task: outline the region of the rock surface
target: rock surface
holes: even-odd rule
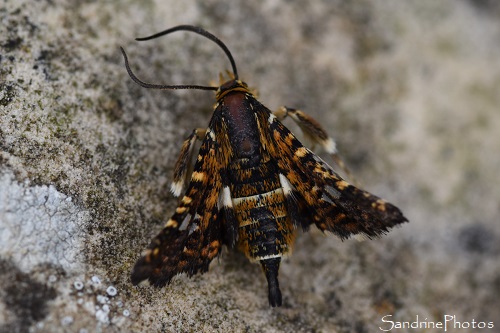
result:
[[[306,6],[298,1],[113,1],[99,2],[3,0],[0,13],[0,332],[229,332],[374,332],[391,327],[381,319],[397,321],[441,321],[453,315],[458,322],[494,324],[487,332],[500,332],[498,317],[500,286],[500,188],[498,184],[500,112],[500,7],[495,1],[308,1]],[[177,276],[167,288],[133,287],[128,278],[134,261],[174,210],[176,201],[168,192],[173,164],[183,139],[193,128],[206,126],[212,110],[213,93],[200,91],[151,91],[140,88],[128,78],[117,46],[124,46],[138,75],[149,81],[167,84],[208,84],[230,65],[216,45],[187,32],[148,42],[134,42],[135,37],[148,35],[178,24],[200,24],[226,42],[235,57],[241,78],[259,91],[259,99],[272,110],[283,104],[307,111],[328,128],[348,164],[367,189],[399,206],[411,222],[379,240],[342,242],[315,231],[299,235],[293,256],[281,266],[280,278],[284,299],[283,308],[271,309],[267,303],[267,285],[262,271],[239,254],[225,251],[206,274],[193,277]]]

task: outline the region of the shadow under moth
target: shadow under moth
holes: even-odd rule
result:
[[[121,48],[129,76],[142,87],[157,89],[196,89],[216,91],[216,101],[212,117],[207,129],[195,129],[185,141],[174,169],[174,177],[171,190],[180,200],[174,213],[133,268],[131,281],[135,285],[145,280],[157,287],[165,286],[176,274],[185,273],[189,276],[207,271],[211,261],[220,254],[223,245],[240,250],[251,260],[261,264],[268,283],[268,297],[271,307],[282,306],[282,297],[278,281],[278,271],[282,257],[290,253],[298,227],[307,231],[312,223],[323,232],[330,232],[343,239],[359,234],[371,238],[387,233],[390,228],[407,221],[398,208],[382,199],[348,183],[317,155],[303,145],[280,121],[289,116],[297,123],[306,136],[332,156],[337,165],[349,175],[337,152],[335,142],[315,120],[300,110],[282,107],[274,113],[259,102],[245,83],[239,79],[234,59],[225,44],[212,34],[201,28],[188,25],[180,25],[140,40],[148,40],[179,31],[189,31],[204,36],[221,47],[231,62],[232,70],[227,81],[222,79],[219,87],[191,85],[163,85],[147,83],[137,78],[130,68],[126,52]],[[190,174],[188,174],[195,144],[198,139],[202,142]]]

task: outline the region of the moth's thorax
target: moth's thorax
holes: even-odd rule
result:
[[[218,103],[222,117],[227,128],[227,132],[232,149],[236,160],[244,160],[253,165],[259,163],[261,156],[260,152],[261,148],[261,143],[258,130],[258,126],[252,106],[254,98],[242,84],[241,82],[233,80],[225,83],[221,88],[223,94]],[[223,90],[226,85],[230,87],[228,90]]]

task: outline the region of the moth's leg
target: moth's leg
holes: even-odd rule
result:
[[[302,111],[284,106],[283,106],[273,113],[280,121],[281,121],[288,116],[294,120],[296,124],[300,127],[305,136],[313,145],[318,144],[329,154],[330,154],[333,160],[353,183],[357,183],[353,177],[351,172],[346,166],[344,162],[338,154],[335,141],[330,137],[319,123],[313,118]]]
[[[171,191],[177,198],[182,194],[187,182],[187,173],[189,169],[192,158],[194,145],[197,139],[201,141],[205,137],[206,129],[197,128],[193,130],[189,137],[185,140],[183,144],[180,152],[179,157],[175,165],[173,181],[171,185]]]

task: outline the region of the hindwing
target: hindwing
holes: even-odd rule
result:
[[[343,179],[326,163],[318,156],[306,147],[263,105],[255,101],[254,109],[259,123],[261,139],[265,144],[269,153],[276,161],[279,169],[292,186],[291,193],[296,203],[292,210],[299,212],[294,214],[299,221],[293,221],[297,225],[301,225],[306,229],[308,225],[314,223],[320,230],[331,232],[344,239],[356,234],[361,234],[370,238],[380,236],[396,225],[407,221],[398,208],[382,199],[368,192],[351,185]]]

